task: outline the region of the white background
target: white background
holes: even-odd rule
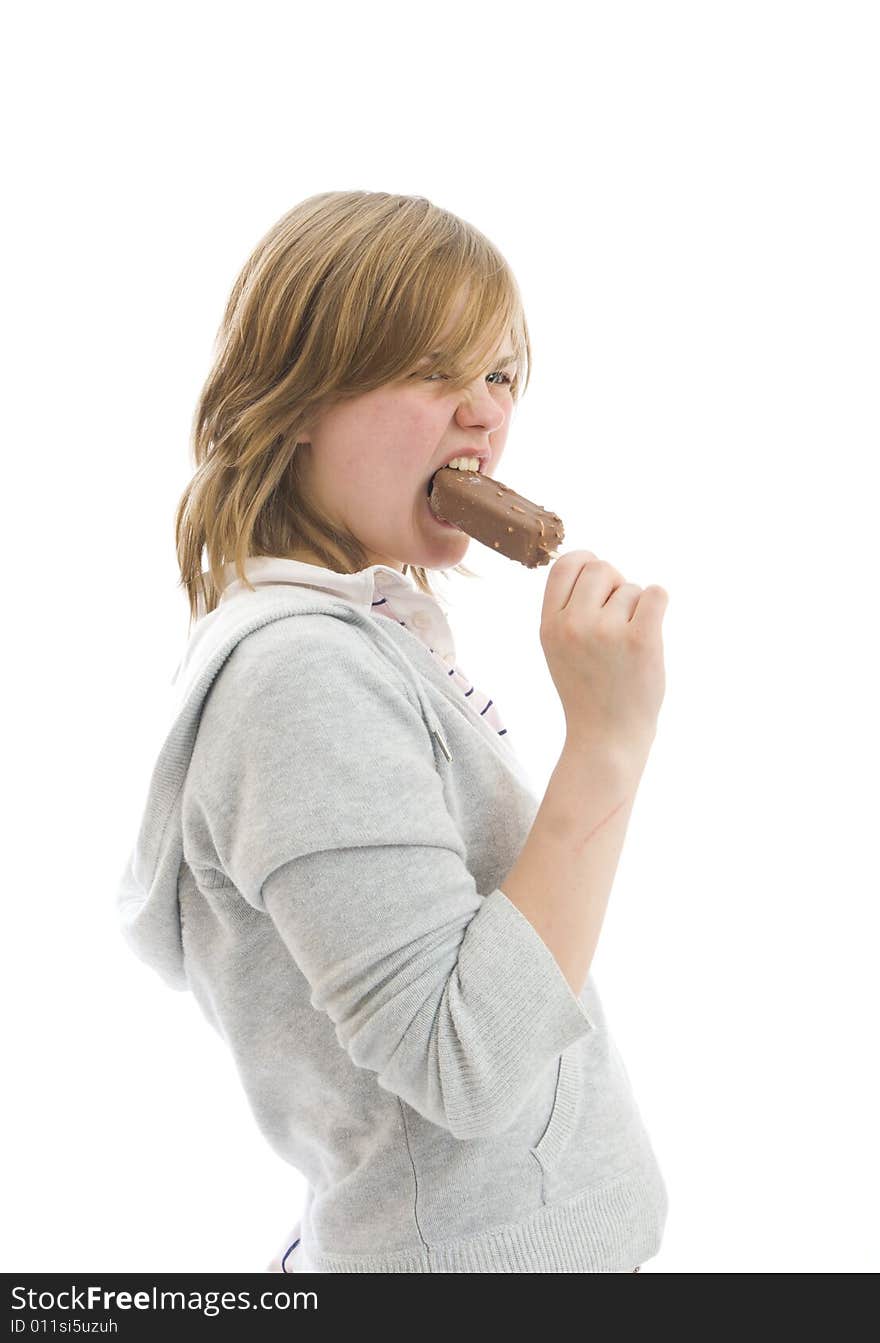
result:
[[[667,691],[593,968],[672,1200],[662,1251],[642,1272],[876,1271],[880,1265],[878,1202],[877,547],[880,46],[873,3],[718,3],[273,5],[249,4],[39,5],[8,18],[3,87],[7,190],[4,229],[5,822],[3,1006],[6,1068],[3,1270],[263,1270],[300,1211],[304,1181],[264,1144],[229,1057],[188,994],[174,994],[129,952],[115,928],[114,888],[135,836],[188,623],[173,550],[172,513],[191,471],[187,431],[225,302],[238,268],[271,223],[308,194],[354,188],[426,195],[485,231],[508,257],[522,288],[535,356],[532,384],[515,415],[499,478],[564,516],[567,548],[590,548],[637,583],[664,585]],[[472,542],[465,562],[482,576],[445,583],[461,663],[496,699],[520,755],[542,793],[562,744],[564,720],[537,638],[546,571],[528,572]]]

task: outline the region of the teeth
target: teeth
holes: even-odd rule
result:
[[[450,468],[480,473],[483,463],[479,457],[466,457],[462,456],[454,459],[445,465]],[[432,476],[429,481],[427,487],[427,492],[429,498],[433,489],[434,477]]]

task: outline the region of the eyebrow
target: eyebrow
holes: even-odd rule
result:
[[[515,361],[516,357],[515,352],[508,352],[503,355],[497,361],[499,365],[506,365]],[[437,358],[446,357],[447,352],[442,350],[437,350],[430,353],[422,358],[434,359]]]

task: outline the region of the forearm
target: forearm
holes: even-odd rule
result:
[[[528,918],[556,959],[575,994],[580,996],[596,949],[642,770],[611,749],[591,753],[564,747],[519,858],[499,887],[511,902]]]

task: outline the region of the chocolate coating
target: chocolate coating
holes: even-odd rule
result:
[[[458,527],[475,540],[530,568],[548,564],[552,553],[565,537],[562,519],[555,513],[548,511],[494,479],[476,472],[443,467],[433,477],[429,503],[434,515]]]

